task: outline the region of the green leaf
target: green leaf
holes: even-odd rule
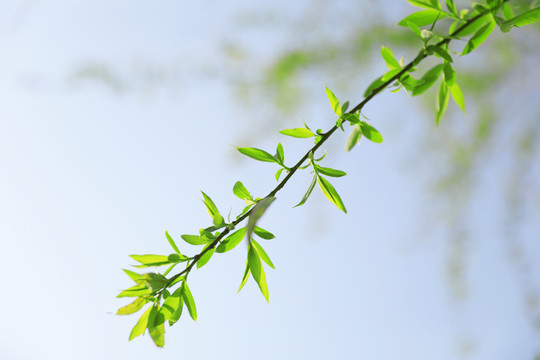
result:
[[[145,282],[145,286],[151,290],[153,292],[155,292],[161,289],[167,285],[168,281],[163,275],[156,273],[145,273],[144,276]]]
[[[247,282],[248,279],[250,274],[249,263],[247,258],[245,271],[244,273],[241,284],[240,285],[237,293],[240,292],[240,291]]]
[[[346,113],[342,114],[341,118],[351,123],[351,124],[355,124],[359,122],[359,113],[357,112],[353,113]]]
[[[421,29],[414,23],[410,21],[407,21],[406,24],[420,39],[423,39],[421,33]]]
[[[385,73],[381,79],[385,82],[391,79],[401,72],[401,69],[393,69],[395,70],[391,70]]]
[[[337,116],[341,116],[342,112],[339,100],[337,98],[332,91],[325,87],[327,96],[330,102],[331,106],[333,110]]]
[[[438,10],[430,9],[419,11],[413,13],[401,20],[398,24],[400,26],[409,27],[408,22],[412,23],[419,27],[427,26],[435,22],[436,19],[441,19],[447,16],[447,14]]]
[[[172,310],[174,308],[174,312],[170,315],[169,322],[169,326],[171,326],[175,324],[180,319],[182,312],[184,303],[182,294],[183,292],[183,288],[181,285],[167,300],[171,297],[173,297],[173,299],[169,304]],[[165,307],[165,302],[163,306]]]
[[[333,186],[326,179],[321,176],[316,177],[318,178],[319,185],[325,196],[341,210],[345,213],[347,213],[346,209],[339,195]]]
[[[145,255],[130,255],[131,258],[135,260],[148,267],[149,266],[157,266],[170,263],[167,255],[160,255],[149,254]]]
[[[164,321],[169,320],[170,326],[172,321],[173,325],[179,318],[173,319],[173,315],[175,315],[179,307],[182,307],[182,303],[181,298],[182,288],[180,287],[165,300],[162,306],[161,310],[160,310],[164,317]],[[181,315],[181,308],[180,313]]]
[[[281,173],[286,169],[282,168],[281,168],[276,172],[275,177],[275,178],[278,183]]]
[[[263,199],[259,200],[252,210],[249,216],[246,228],[247,228],[247,236],[248,240],[250,239],[255,226],[260,218],[275,199],[275,197],[266,197]]]
[[[401,66],[397,60],[396,60],[392,51],[390,48],[383,46],[381,48],[381,55],[383,58],[389,69],[397,69],[401,70]]]
[[[165,332],[164,323],[160,323],[159,325],[150,326],[148,327],[149,333],[156,346],[160,347],[164,347],[165,343],[165,338],[164,336]]]
[[[255,234],[264,239],[269,240],[275,238],[275,236],[271,233],[268,231],[257,226],[255,226],[253,230]]]
[[[346,151],[350,151],[360,140],[362,135],[362,133],[359,127],[359,125],[355,125],[352,130],[347,141],[346,146]]]
[[[196,264],[198,269],[205,265],[210,259],[214,253],[215,252],[215,248],[212,248],[205,253],[197,260],[197,264]],[[205,249],[212,244],[210,242],[205,248]]]
[[[268,303],[269,299],[268,287],[266,283],[266,279],[263,267],[259,255],[251,243],[248,248],[248,262],[249,268],[263,295]]]
[[[408,0],[408,2],[416,6],[426,8],[440,9],[441,7],[438,1],[439,0]]]
[[[424,83],[418,86],[412,91],[412,95],[415,96],[419,95],[423,93],[427,90],[433,85],[440,75],[443,69],[443,64],[440,64],[435,66],[429,70],[423,75],[421,79],[425,82]]]
[[[275,267],[267,254],[260,244],[258,243],[253,239],[251,239],[251,242],[258,254],[260,258],[261,259],[269,266],[274,269],[275,269]]]
[[[504,2],[502,6],[502,12],[505,20],[507,21],[512,19],[513,17],[514,19],[514,14],[512,9],[508,2]]]
[[[436,108],[437,112],[436,119],[436,125],[438,126],[442,117],[444,114],[446,110],[449,98],[448,87],[446,83],[447,82],[442,81],[439,88],[437,99]]]
[[[446,4],[448,9],[454,16],[458,17],[458,15],[454,2],[454,0],[446,0]]]
[[[321,172],[321,174],[333,177],[341,177],[347,175],[346,172],[339,170],[320,166],[315,164],[315,167],[320,174]]]
[[[208,243],[209,242],[208,240],[196,235],[181,235],[181,238],[186,242],[192,245],[203,245]]]
[[[123,270],[131,279],[137,283],[140,283],[143,279],[143,275],[141,274],[139,274],[129,270],[123,269]]]
[[[345,101],[342,105],[342,114],[346,112],[349,107],[349,101]]]
[[[245,227],[236,231],[230,235],[219,244],[216,249],[216,252],[221,253],[223,253],[231,250],[237,246],[242,240],[245,237],[246,233],[246,227]]]
[[[455,83],[450,86],[449,87],[452,97],[456,103],[462,110],[464,113],[465,111],[465,102],[463,94],[460,88],[457,83]]]
[[[236,147],[239,152],[247,156],[259,161],[270,162],[276,162],[276,160],[272,155],[265,151],[260,149],[248,147],[243,148],[237,147]]]
[[[283,147],[281,143],[278,143],[277,147],[276,148],[276,155],[275,157],[278,163],[283,166],[284,164],[284,151]]]
[[[450,87],[454,84],[456,83],[456,73],[451,64],[447,62],[444,62],[444,66],[443,69],[445,80],[448,86]]]
[[[311,194],[313,190],[316,183],[317,174],[316,176],[316,173],[313,177],[312,181],[308,188],[308,189],[303,197],[299,203],[295,206],[293,207],[297,207],[303,205],[307,200]]]
[[[361,130],[364,136],[368,139],[376,143],[381,143],[383,142],[383,138],[379,131],[369,124],[367,122],[361,121],[360,126],[361,124]]]
[[[448,52],[446,50],[439,46],[433,45],[429,45],[428,44],[427,49],[432,51],[438,55],[442,58],[451,63],[452,62],[453,62],[452,58]]]
[[[197,313],[194,299],[189,288],[187,284],[188,283],[184,281],[182,285],[183,289],[182,294],[183,300],[186,305],[187,308],[192,319],[195,321],[197,320]]]
[[[293,129],[288,129],[280,131],[281,134],[293,137],[300,138],[307,138],[314,137],[315,135],[310,129],[304,128],[295,128]]]
[[[238,197],[243,200],[253,200],[252,196],[242,183],[243,182],[237,181],[234,186],[233,189],[233,193]]]
[[[139,319],[136,324],[133,328],[131,332],[129,337],[129,341],[130,341],[138,336],[143,334],[146,329],[148,325],[148,320],[150,313],[154,307],[152,306],[147,309]]]
[[[488,38],[491,33],[496,25],[493,20],[478,30],[469,40],[466,45],[461,55],[465,55],[471,52],[475,49]]]
[[[382,80],[382,77],[376,79],[370,84],[366,90],[363,95],[364,97],[368,97],[371,93],[374,90],[378,88],[384,84],[386,82]]]
[[[118,308],[117,315],[127,315],[135,313],[139,311],[148,301],[148,299],[142,297],[138,297],[135,301],[119,309]]]
[[[399,81],[408,92],[411,92],[420,85],[424,83],[424,80],[420,79],[416,79],[412,76],[410,74],[406,74],[400,78]]]
[[[224,222],[223,218],[220,214],[216,206],[212,200],[208,195],[201,191],[202,195],[203,193],[204,201],[205,205],[209,214],[212,218],[215,226],[219,226],[223,224]]]
[[[524,26],[540,21],[540,7],[536,7],[506,21],[502,25],[519,27]]]
[[[172,238],[168,233],[169,232],[165,231],[165,234],[168,241],[170,245],[174,250],[176,253],[183,256],[180,251],[179,249]]]

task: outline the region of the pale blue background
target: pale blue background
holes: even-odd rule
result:
[[[497,224],[502,213],[497,184],[488,180],[470,217],[475,229],[467,280],[472,290],[466,300],[457,300],[451,292],[445,272],[448,248],[439,229],[424,224],[437,220],[429,206],[430,196],[419,179],[425,175],[408,172],[403,153],[413,152],[416,121],[430,122],[429,114],[400,117],[413,110],[404,94],[385,94],[371,104],[369,114],[385,137],[384,145],[365,143],[349,155],[342,152],[345,135],[337,135],[326,148],[332,150],[325,165],[346,170],[350,176],[333,181],[349,210],[343,215],[317,191],[304,207],[292,209],[309,183],[308,173],[295,177],[260,223],[278,236],[264,244],[277,269],[267,271],[271,305],[266,304],[252,279],[240,294],[235,294],[245,266],[245,246],[215,258],[189,278],[200,316],[196,323],[185,317],[166,333],[166,347],[158,350],[147,336],[127,341],[135,316],[119,317],[112,314],[127,301],[114,296],[131,281],[120,271],[134,262],[126,255],[171,252],[163,234],[166,229],[176,238],[210,224],[198,190],[207,191],[224,214],[240,212],[243,204],[231,194],[234,182],[241,179],[255,196],[263,196],[275,186],[272,164],[246,161],[230,145],[262,147],[272,152],[278,140],[283,143],[290,163],[311,145],[310,140],[291,140],[277,134],[278,129],[300,126],[302,118],[281,119],[263,126],[272,133],[257,133],[265,114],[247,106],[234,94],[234,75],[227,75],[229,58],[224,55],[225,44],[236,42],[250,51],[259,63],[243,65],[247,74],[272,61],[291,35],[291,27],[269,25],[252,14],[278,14],[284,23],[297,23],[317,2],[187,1],[57,1],[3,1],[0,5],[0,242],[3,261],[1,306],[0,349],[1,359],[111,359],[115,358],[208,359],[532,359],[540,350],[539,334],[526,307],[521,276],[509,259],[506,243]],[[315,127],[327,127],[333,119],[323,86],[339,87],[332,78],[312,78],[313,89],[320,89],[303,118]],[[539,259],[538,223],[525,229],[530,259]],[[89,80],[77,71],[98,62],[111,72],[100,80]],[[392,2],[391,21],[404,17],[412,8],[401,2]],[[337,95],[357,102],[367,82]],[[538,284],[538,267],[532,262],[533,283]],[[273,106],[269,99],[261,99],[260,110]],[[350,4],[342,0],[334,5],[343,12]],[[321,26],[340,24],[322,19]],[[370,13],[362,12],[356,17],[359,22]],[[250,21],[261,26],[241,25]]]

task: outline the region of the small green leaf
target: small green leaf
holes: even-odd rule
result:
[[[478,30],[469,40],[466,45],[461,55],[465,55],[471,52],[487,39],[495,27],[496,24],[493,20]]]
[[[148,327],[149,333],[156,346],[160,347],[164,347],[165,343],[165,338],[164,336],[165,332],[164,323],[161,322],[159,325],[155,325],[151,326]]]
[[[243,200],[253,200],[252,196],[242,183],[243,182],[237,181],[234,186],[233,189],[233,193],[238,197]]]
[[[146,329],[148,325],[148,321],[150,313],[154,307],[152,306],[147,309],[139,319],[136,324],[133,328],[130,334],[129,339],[130,341],[136,337],[143,334]]]
[[[451,64],[447,62],[444,62],[444,68],[443,68],[445,80],[448,86],[450,87],[454,84],[456,83],[456,73]]]
[[[275,269],[275,267],[267,254],[260,244],[259,244],[253,239],[251,239],[251,242],[258,254],[260,258],[261,259],[269,266],[274,269]]]
[[[529,25],[536,22],[540,21],[540,7],[536,7],[506,21],[502,25],[519,27]]]
[[[260,149],[248,147],[243,148],[239,147],[236,147],[239,152],[247,156],[259,161],[268,162],[276,162],[276,160],[272,155],[265,151]]]
[[[407,20],[406,24],[419,38],[423,39],[422,37],[421,30],[414,22],[408,21]]]
[[[342,114],[346,112],[349,107],[349,101],[345,101],[342,105]]]
[[[428,44],[427,49],[432,51],[438,55],[442,58],[451,63],[452,62],[453,62],[452,58],[448,52],[446,50],[439,46],[433,45],[429,45]]]
[[[437,9],[442,9],[438,0],[408,0],[409,2],[410,3],[414,5],[419,7]]]
[[[194,299],[189,288],[187,284],[188,283],[184,281],[182,284],[183,289],[182,294],[183,300],[186,305],[187,308],[192,319],[195,321],[197,320],[197,313]]]
[[[425,82],[418,86],[412,91],[412,95],[415,96],[419,95],[423,93],[427,90],[433,85],[440,75],[443,69],[443,64],[440,64],[435,66],[429,70],[423,75],[421,79]]]
[[[131,279],[137,283],[140,283],[143,279],[143,275],[141,274],[139,274],[129,270],[123,269],[123,270]]]
[[[436,119],[436,126],[438,126],[442,117],[444,114],[446,110],[449,98],[448,87],[446,83],[447,82],[442,81],[439,88],[437,99],[436,108],[437,112]]]
[[[382,78],[380,79],[385,82],[391,79],[401,72],[401,69],[393,69],[395,70],[391,70],[384,74]]]
[[[320,174],[321,172],[321,174],[333,177],[341,177],[347,175],[346,172],[339,170],[320,166],[315,164],[315,167]]]
[[[176,253],[183,256],[180,251],[179,249],[172,238],[168,233],[169,232],[165,231],[165,234],[168,241],[170,245],[174,250]]]
[[[157,273],[145,273],[144,276],[145,282],[145,286],[153,292],[155,292],[161,289],[167,285],[168,284],[168,280],[162,275]]]
[[[219,226],[223,224],[224,222],[223,218],[220,214],[216,206],[212,200],[208,195],[201,191],[202,195],[203,193],[204,201],[205,205],[209,214],[212,218],[215,226]]]
[[[181,235],[181,238],[186,242],[192,245],[203,245],[208,243],[209,242],[208,240],[196,235]]]
[[[148,299],[142,297],[138,297],[135,301],[117,310],[117,315],[127,315],[135,313],[139,311],[148,301]]]
[[[223,253],[231,250],[237,246],[242,240],[245,236],[246,232],[246,227],[244,227],[234,232],[221,242],[216,249],[216,252],[221,253]]]
[[[381,79],[383,78],[377,78],[370,84],[362,96],[367,97],[370,95],[372,91],[378,88],[384,84],[386,82]]]
[[[253,230],[255,234],[264,239],[269,240],[270,240],[276,237],[271,233],[268,231],[257,226],[255,226]]]
[[[512,9],[508,2],[504,2],[502,6],[502,12],[505,20],[507,21],[512,19],[513,17],[514,19],[514,14]]]
[[[342,114],[341,118],[351,123],[352,124],[357,124],[359,121],[359,113],[357,112],[353,113],[346,113]]]
[[[447,17],[447,14],[438,10],[430,9],[419,11],[413,13],[401,20],[398,24],[400,26],[409,27],[408,22],[412,23],[419,27],[427,26],[435,22],[435,20],[440,19]]]
[[[266,279],[263,267],[259,255],[251,243],[248,248],[248,262],[249,268],[263,295],[268,303],[269,299],[268,287],[266,283]]]
[[[215,252],[215,248],[212,248],[205,253],[197,260],[197,264],[196,264],[198,269],[204,266],[210,259],[214,253]],[[208,244],[203,250],[209,246],[212,244]]]
[[[456,103],[462,110],[464,113],[465,111],[465,102],[463,94],[460,88],[457,83],[455,83],[450,86],[449,87],[452,97]]]
[[[312,181],[308,188],[308,189],[303,197],[300,202],[296,205],[293,207],[297,207],[303,205],[307,200],[311,194],[313,190],[316,183],[316,177],[317,179],[316,173],[313,177]]]
[[[274,197],[266,197],[266,198],[259,200],[252,210],[249,216],[248,221],[246,228],[247,228],[247,236],[248,240],[250,239],[255,226],[260,218],[264,214],[267,209],[276,198]]]
[[[293,137],[300,138],[307,138],[314,137],[315,135],[310,129],[304,128],[295,128],[293,129],[288,129],[280,131],[281,134]]]
[[[325,196],[341,210],[345,213],[347,213],[346,209],[339,195],[333,186],[326,179],[321,176],[316,177],[318,178],[319,185]]]
[[[458,15],[454,2],[454,0],[446,0],[446,4],[448,9],[454,16],[458,17]]]
[[[342,112],[339,100],[337,98],[332,91],[325,87],[327,96],[330,102],[331,106],[333,110],[337,116],[341,116]]]
[[[381,55],[390,70],[397,69],[401,70],[401,66],[397,60],[396,60],[392,51],[390,48],[383,46],[381,48]]]
[[[346,151],[350,151],[360,140],[362,136],[362,133],[360,129],[359,125],[355,125],[352,130],[347,141],[346,146]]]
[[[279,168],[275,175],[276,182],[278,182],[281,174],[285,169],[284,168],[280,168],[280,170]]]
[[[383,138],[379,131],[369,124],[367,122],[361,121],[361,130],[364,136],[368,139],[376,143],[381,143],[383,142]]]
[[[243,276],[242,281],[240,285],[237,293],[240,292],[240,291],[247,282],[248,279],[250,274],[249,263],[247,259],[246,264],[246,266],[245,271]]]
[[[284,151],[283,147],[281,143],[278,143],[277,147],[276,148],[276,155],[275,157],[277,161],[280,165],[284,165]]]
[[[165,300],[160,311],[164,317],[164,321],[168,320],[171,325],[171,320],[175,314],[177,312],[178,308],[182,306],[181,302],[181,296],[182,288],[180,287]],[[179,320],[179,315],[178,318],[172,320],[172,324]],[[181,309],[180,312],[181,314]]]

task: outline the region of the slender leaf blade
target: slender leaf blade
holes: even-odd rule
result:
[[[482,27],[470,38],[461,54],[462,56],[468,54],[474,50],[487,39],[495,27],[496,23],[492,21]]]
[[[398,23],[399,26],[410,27],[408,24],[409,22],[414,24],[418,27],[426,26],[432,24],[437,19],[441,19],[448,16],[447,14],[438,10],[432,9],[428,9],[412,13],[403,19]]]
[[[315,165],[317,169],[318,172],[324,175],[330,176],[333,177],[341,177],[347,175],[347,173],[341,170],[334,169],[325,167],[322,167],[318,165]]]
[[[465,102],[463,94],[460,88],[457,83],[455,83],[450,86],[449,87],[452,97],[456,103],[461,109],[464,113],[465,111]]]
[[[176,244],[172,238],[168,233],[169,232],[165,231],[165,234],[168,241],[170,245],[174,250],[176,253],[183,256],[180,251]]]
[[[221,253],[223,253],[231,250],[237,246],[242,240],[245,237],[247,229],[245,227],[236,231],[230,235],[219,244],[216,249],[216,252]]]
[[[198,260],[196,265],[198,269],[202,267],[206,264],[208,263],[215,251],[215,248],[212,248],[203,254]],[[211,245],[212,244],[208,244],[205,248]]]
[[[350,151],[361,139],[362,133],[360,129],[359,125],[355,125],[352,130],[348,138],[346,145],[346,151]]]
[[[321,176],[317,176],[319,184],[320,187],[326,197],[341,210],[345,213],[347,213],[346,209],[341,199],[341,198],[335,189],[325,178]]]
[[[303,205],[307,200],[311,194],[315,186],[317,177],[318,176],[314,175],[312,181],[307,190],[305,194],[299,203],[293,207],[297,207]]]
[[[339,100],[337,98],[332,91],[325,87],[327,96],[330,102],[332,108],[334,112],[337,116],[341,116],[342,112]]]
[[[270,240],[276,237],[271,233],[268,231],[257,226],[255,226],[253,231],[254,231],[255,234],[262,238],[266,240]]]
[[[118,309],[117,314],[118,315],[127,315],[135,313],[139,311],[148,301],[148,299],[142,297],[138,297],[135,301],[125,306]]]
[[[437,110],[436,119],[436,126],[438,126],[446,110],[448,104],[449,96],[448,87],[446,83],[447,82],[441,81],[439,88],[437,99],[436,110]]]
[[[249,261],[247,258],[246,262],[246,266],[245,271],[243,276],[242,281],[237,292],[238,293],[244,286],[246,284],[250,274]]]
[[[241,153],[249,157],[259,161],[268,162],[276,162],[276,159],[272,155],[265,151],[257,148],[247,147],[236,147],[237,150]]]
[[[186,242],[192,245],[203,245],[208,243],[210,241],[200,236],[194,235],[189,235],[185,234],[180,237]]]
[[[292,129],[286,129],[279,132],[282,134],[288,136],[299,138],[307,138],[314,137],[315,135],[310,129],[304,128],[294,128]]]
[[[192,319],[195,321],[197,320],[197,312],[195,302],[191,292],[188,286],[186,281],[185,280],[182,284],[183,289],[182,294],[183,300],[185,304]]]
[[[248,248],[248,262],[250,270],[253,276],[259,287],[261,292],[267,301],[269,301],[269,294],[264,271],[259,255],[253,246],[251,242]]]
[[[361,130],[364,136],[368,139],[376,143],[381,143],[383,142],[383,138],[379,131],[372,126],[368,123],[363,121],[361,121]]]
[[[383,59],[387,65],[390,70],[397,69],[401,69],[401,66],[397,60],[396,60],[394,55],[391,49],[387,47],[383,46],[381,48],[381,55]]]
[[[275,269],[275,267],[267,254],[260,244],[258,243],[253,239],[251,239],[252,244],[257,252],[260,258],[261,259],[269,266],[274,269]]]
[[[233,187],[233,193],[238,197],[243,200],[253,200],[251,195],[242,182],[238,181],[237,181]]]
[[[129,337],[129,341],[130,341],[138,336],[143,334],[146,329],[148,325],[148,320],[150,313],[154,307],[152,307],[154,306],[150,307],[144,312],[135,325],[132,330]]]

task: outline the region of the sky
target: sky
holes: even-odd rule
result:
[[[233,184],[240,179],[255,196],[265,196],[275,185],[273,165],[243,159],[231,145],[260,147],[272,152],[278,141],[284,145],[286,161],[293,163],[311,146],[310,140],[296,140],[279,135],[283,121],[264,125],[274,132],[245,137],[257,129],[246,129],[252,117],[234,93],[228,77],[214,73],[226,69],[225,45],[235,40],[264,60],[280,51],[291,35],[287,26],[272,27],[249,14],[280,14],[284,23],[298,18],[319,2],[174,1],[91,1],[13,1],[0,3],[0,249],[4,255],[4,289],[0,304],[2,319],[0,355],[2,359],[188,358],[211,359],[337,359],[533,359],[540,351],[539,331],[527,309],[520,273],[508,258],[508,246],[497,225],[503,205],[497,195],[497,184],[489,183],[476,199],[470,222],[475,223],[467,280],[472,290],[465,301],[454,298],[446,276],[448,245],[438,230],[423,232],[424,219],[432,219],[425,205],[431,198],[405,167],[401,154],[412,151],[408,137],[416,132],[416,124],[397,130],[390,120],[401,117],[408,97],[384,93],[369,111],[385,138],[384,144],[365,143],[347,155],[342,151],[347,135],[339,134],[324,147],[330,152],[322,165],[347,171],[348,176],[331,181],[344,200],[349,214],[340,213],[317,189],[304,206],[293,209],[309,184],[310,173],[302,173],[289,182],[260,223],[277,237],[262,243],[277,269],[266,269],[271,301],[267,304],[253,280],[237,295],[245,264],[245,243],[225,255],[217,255],[203,268],[190,274],[190,285],[199,314],[197,323],[185,316],[172,328],[167,328],[165,349],[157,349],[147,335],[128,342],[129,333],[138,317],[114,315],[127,301],[115,295],[132,284],[121,270],[131,267],[130,254],[172,254],[164,235],[166,229],[180,245],[180,235],[194,233],[210,224],[199,191],[209,194],[223,214],[239,214],[243,204],[232,193]],[[310,81],[321,89],[317,102],[306,114],[320,113],[312,122],[321,127],[334,121],[323,90],[333,80],[315,78]],[[413,9],[397,1],[391,19],[403,17]],[[538,226],[533,223],[523,230],[527,239],[538,239]],[[539,244],[529,242],[530,258],[540,257]],[[300,127],[302,119],[288,119],[287,127]],[[182,243],[183,253],[194,254],[198,249]],[[335,8],[347,9],[348,1],[339,1]],[[253,26],[241,26],[248,18]]]

